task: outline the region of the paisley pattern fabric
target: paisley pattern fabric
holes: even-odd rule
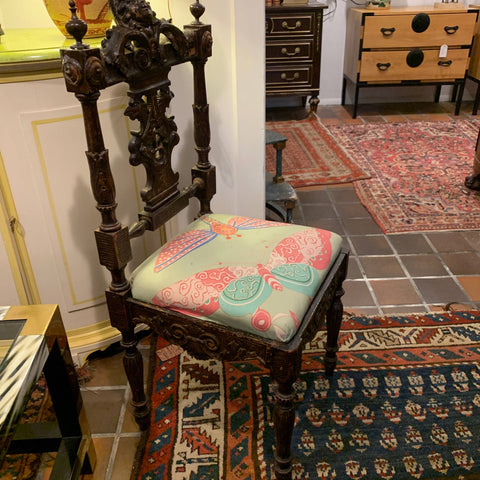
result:
[[[136,269],[132,276],[132,295],[136,299],[216,322],[263,337],[287,342],[294,336],[313,297],[319,288],[341,248],[341,237],[332,232],[303,226],[219,214],[205,215],[188,226],[186,230],[161,248]]]

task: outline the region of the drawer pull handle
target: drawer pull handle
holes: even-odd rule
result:
[[[282,23],[282,27],[285,29],[290,30],[296,30],[296,29],[301,27],[301,21],[299,20],[297,20],[294,26],[290,26],[287,21],[283,21]]]
[[[300,53],[300,48],[298,47],[295,48],[293,52],[289,52],[284,46],[281,51],[282,54],[288,56],[294,56]]]
[[[441,59],[439,62],[438,60],[438,65],[443,67],[447,67],[451,65],[452,64],[452,60],[442,61]]]
[[[281,79],[284,80],[285,80],[288,82],[296,80],[299,78],[299,73],[297,72],[295,72],[292,77],[287,77],[287,75],[286,73],[282,73],[281,75]]]
[[[377,68],[381,71],[385,71],[389,69],[388,68],[392,65],[389,63],[378,63],[376,64]]]
[[[393,27],[389,28],[381,28],[380,30],[383,35],[389,37],[387,36],[392,36],[396,29],[394,28],[396,27]]]
[[[456,26],[445,26],[444,29],[446,33],[450,35],[455,33],[458,29],[460,27]]]

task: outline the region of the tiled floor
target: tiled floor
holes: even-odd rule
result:
[[[348,279],[345,283],[344,305],[348,312],[371,314],[411,313],[442,309],[451,302],[458,304],[454,308],[480,308],[480,231],[422,233],[384,235],[357,198],[352,185],[299,191],[300,206],[295,213],[295,220],[335,231],[342,235],[352,250]],[[121,353],[108,358],[91,361],[89,365],[93,377],[82,390],[98,456],[97,468],[93,476],[85,476],[85,479],[108,480],[128,480],[140,434],[133,421],[127,401],[129,394],[121,362]],[[446,120],[452,113],[452,104],[419,104],[384,105],[380,109],[374,106],[360,106],[358,119],[351,119],[347,110],[341,107],[319,107],[318,115],[324,123],[401,121],[416,120]],[[267,118],[278,120],[280,113],[285,120],[285,112],[277,112]],[[148,343],[144,340],[141,351],[147,356]],[[471,110],[471,104],[465,104],[464,111]]]

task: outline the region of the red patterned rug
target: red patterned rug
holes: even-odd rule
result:
[[[286,147],[283,151],[283,174],[286,181],[296,188],[300,187],[330,184],[347,183],[363,178],[369,178],[335,141],[326,129],[313,117],[312,119],[300,121],[267,122],[266,128],[277,132],[287,137]],[[275,149],[270,144],[266,148],[266,170],[275,174],[276,156]]]
[[[480,479],[480,312],[447,313],[384,317],[345,317],[341,332],[338,367],[332,378],[325,377],[322,366],[324,334],[320,334],[304,354],[301,375],[296,385],[297,400],[293,447],[295,463],[294,480],[349,480]],[[266,480],[272,478],[273,442],[271,383],[266,370],[259,362],[238,362],[196,361],[184,353],[176,355],[174,350],[166,361],[158,361],[154,371],[152,425],[144,451],[139,452],[139,472],[134,473],[134,479],[207,480]],[[167,345],[161,340],[158,347],[163,354],[168,353]]]
[[[476,141],[479,129],[479,122],[464,120],[434,122],[411,122],[340,125],[329,126],[329,130],[337,142],[359,165],[371,178],[354,183],[359,198],[385,233],[392,233],[420,231],[480,229],[480,194],[464,187],[464,178],[471,174]]]

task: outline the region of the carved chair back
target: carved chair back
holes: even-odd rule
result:
[[[118,292],[129,290],[124,270],[131,257],[130,240],[148,230],[156,230],[189,204],[190,198],[195,197],[200,201],[200,215],[210,212],[210,202],[215,192],[215,169],[208,160],[210,132],[204,68],[212,48],[211,28],[199,20],[205,9],[198,1],[189,8],[195,20],[181,30],[169,21],[157,18],[145,0],[110,0],[116,24],[112,29],[108,30],[100,48],[91,48],[82,41],[87,25],[76,17],[75,1],[70,0],[71,20],[66,25],[67,31],[77,40],[70,49],[61,51],[63,71],[68,91],[75,93],[82,106],[88,149],[86,153],[90,170],[91,186],[101,217],[101,224],[95,233],[100,262],[111,271],[112,279],[111,289]],[[139,123],[139,131],[132,131],[128,147],[130,164],[134,166],[143,165],[146,172],[146,184],[140,194],[145,206],[138,216],[138,220],[129,227],[121,225],[116,216],[116,202],[115,185],[109,162],[109,155],[104,143],[97,105],[101,90],[122,82],[127,83],[129,102],[124,114]],[[176,124],[167,111],[173,97],[168,76],[172,67],[188,62],[193,66],[194,103],[193,108],[195,150],[197,154],[197,163],[192,169],[192,183],[180,191],[178,174],[172,170],[172,150],[179,141]]]

